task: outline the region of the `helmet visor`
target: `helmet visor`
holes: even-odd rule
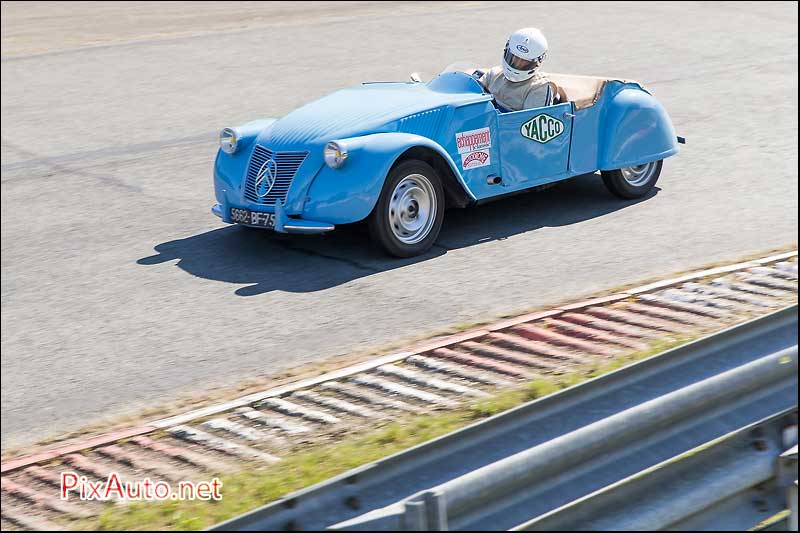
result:
[[[536,69],[540,65],[542,57],[539,57],[531,60],[525,59],[513,54],[507,46],[504,52],[504,60],[512,69],[523,71],[531,71]]]

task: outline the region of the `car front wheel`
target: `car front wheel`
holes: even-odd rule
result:
[[[639,165],[615,170],[601,172],[604,183],[611,193],[623,199],[635,199],[643,197],[649,193],[655,185],[660,175],[663,163],[663,159]]]
[[[440,178],[432,167],[423,161],[409,160],[395,166],[385,180],[380,197],[369,219],[369,227],[372,238],[389,253],[398,257],[412,257],[423,253],[430,249],[436,240],[441,229],[444,213],[444,193]]]

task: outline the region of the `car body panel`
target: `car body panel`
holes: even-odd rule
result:
[[[456,176],[460,176],[457,166],[449,153],[433,140],[416,134],[394,132],[396,133],[378,133],[350,139],[343,139],[350,153],[347,164],[352,166],[345,172],[324,165],[314,180],[307,194],[303,217],[312,220],[325,220],[335,224],[347,223],[363,219],[371,212],[380,193],[385,178],[395,161],[410,147],[427,147],[439,154],[448,164]],[[469,190],[467,184],[461,182],[462,186]]]
[[[499,144],[502,148],[500,155],[502,164],[501,173],[505,187],[514,190],[538,185],[549,178],[565,175],[568,169],[569,152],[572,129],[572,110],[570,102],[558,105],[506,113],[502,113],[497,115],[499,138]],[[543,132],[545,143],[525,136],[522,131]]]
[[[602,134],[598,143],[601,148],[599,153],[597,168],[601,170],[610,170],[632,166],[672,156],[678,152],[677,136],[667,113],[663,106],[649,93],[634,86],[613,82],[605,95],[608,100],[603,106],[604,114],[601,120],[602,126]]]
[[[595,104],[576,111],[573,102],[502,114],[474,78],[461,72],[447,72],[426,83],[368,83],[336,92],[305,105],[279,119],[264,119],[236,128],[240,135],[236,153],[218,152],[214,168],[215,193],[219,207],[213,212],[230,223],[229,208],[234,207],[269,213],[279,212],[280,221],[307,220],[312,229],[359,221],[368,216],[376,204],[385,179],[395,162],[408,150],[424,148],[441,159],[455,185],[463,189],[466,199],[476,202],[590,172],[624,167],[661,159],[677,153],[677,140],[670,120],[662,105],[637,83],[609,81]],[[252,180],[264,158],[282,161],[281,157],[293,159],[300,165],[289,169],[277,165],[288,186],[284,194],[254,200]],[[323,155],[325,144],[335,140],[347,148],[348,156],[341,169],[326,166]],[[275,229],[284,230],[283,222]]]

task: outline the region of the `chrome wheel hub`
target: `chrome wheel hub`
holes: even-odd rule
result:
[[[657,167],[657,161],[644,164],[620,169],[625,180],[632,186],[641,186],[647,184],[651,179]]]
[[[389,204],[389,223],[394,236],[401,242],[408,245],[415,244],[425,239],[430,232],[436,219],[437,208],[435,191],[430,181],[424,176],[420,174],[412,174],[404,178],[398,183],[393,192]]]

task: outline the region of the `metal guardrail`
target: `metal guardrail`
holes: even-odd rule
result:
[[[758,402],[758,395],[750,396],[749,392],[764,390],[783,380],[790,361],[797,361],[797,347],[775,353],[647,402],[464,475],[392,505],[335,526],[336,529],[418,530],[475,529],[515,515],[521,522],[534,515],[544,500],[565,498],[568,503],[582,487],[571,479],[587,471],[607,476],[617,468],[613,460],[609,468],[598,465],[619,452],[628,459],[632,448],[645,453],[655,443],[642,447],[636,443],[670,431],[677,425],[711,423],[718,403],[732,401],[743,394]],[[729,478],[730,472],[723,472],[718,480],[707,479],[709,486],[690,487],[700,492],[707,488],[724,492],[743,483],[745,488],[774,477],[775,465],[783,447],[778,442],[773,460],[766,454],[750,457],[734,472],[738,479]],[[602,527],[589,529],[612,530],[652,530],[671,525],[662,515],[662,527],[653,527],[660,520],[641,520],[641,525],[633,521],[632,527],[620,527],[620,523],[626,523],[633,517],[624,515],[629,506],[622,506]],[[683,505],[671,511],[665,503],[657,511],[680,518],[691,515],[685,509],[709,498],[716,498],[719,493],[694,501],[692,493],[687,493]],[[559,522],[551,518],[541,529],[583,529],[587,526],[579,521],[562,520],[568,525],[559,528]],[[748,509],[757,519],[745,524],[745,530],[755,526],[762,520],[756,509]],[[766,439],[761,439],[763,447],[769,447]],[[793,424],[783,417],[784,426]]]
[[[797,475],[797,464],[784,464],[782,451],[786,446],[784,428],[795,423],[793,414],[787,413],[747,427],[683,454],[514,528],[518,531],[589,530],[655,531],[660,530],[698,531],[703,530],[750,530],[764,520],[762,508],[774,509],[784,505],[788,486],[781,479],[783,470],[793,470],[792,484]]]
[[[451,434],[309,488],[214,528],[218,530],[313,530],[322,528],[388,530],[435,529],[508,529],[519,526],[536,527],[533,517],[555,520],[560,510],[596,493],[595,505],[608,497],[608,486],[629,487],[636,475],[719,439],[726,443],[745,428],[766,420],[782,428],[796,424],[797,397],[797,305],[782,311],[727,330],[523,406]],[[766,498],[756,507],[763,519],[786,507]],[[758,467],[750,465],[748,481],[766,476],[761,455]],[[769,450],[782,449],[775,442],[764,440]],[[695,455],[710,458],[710,452]]]

